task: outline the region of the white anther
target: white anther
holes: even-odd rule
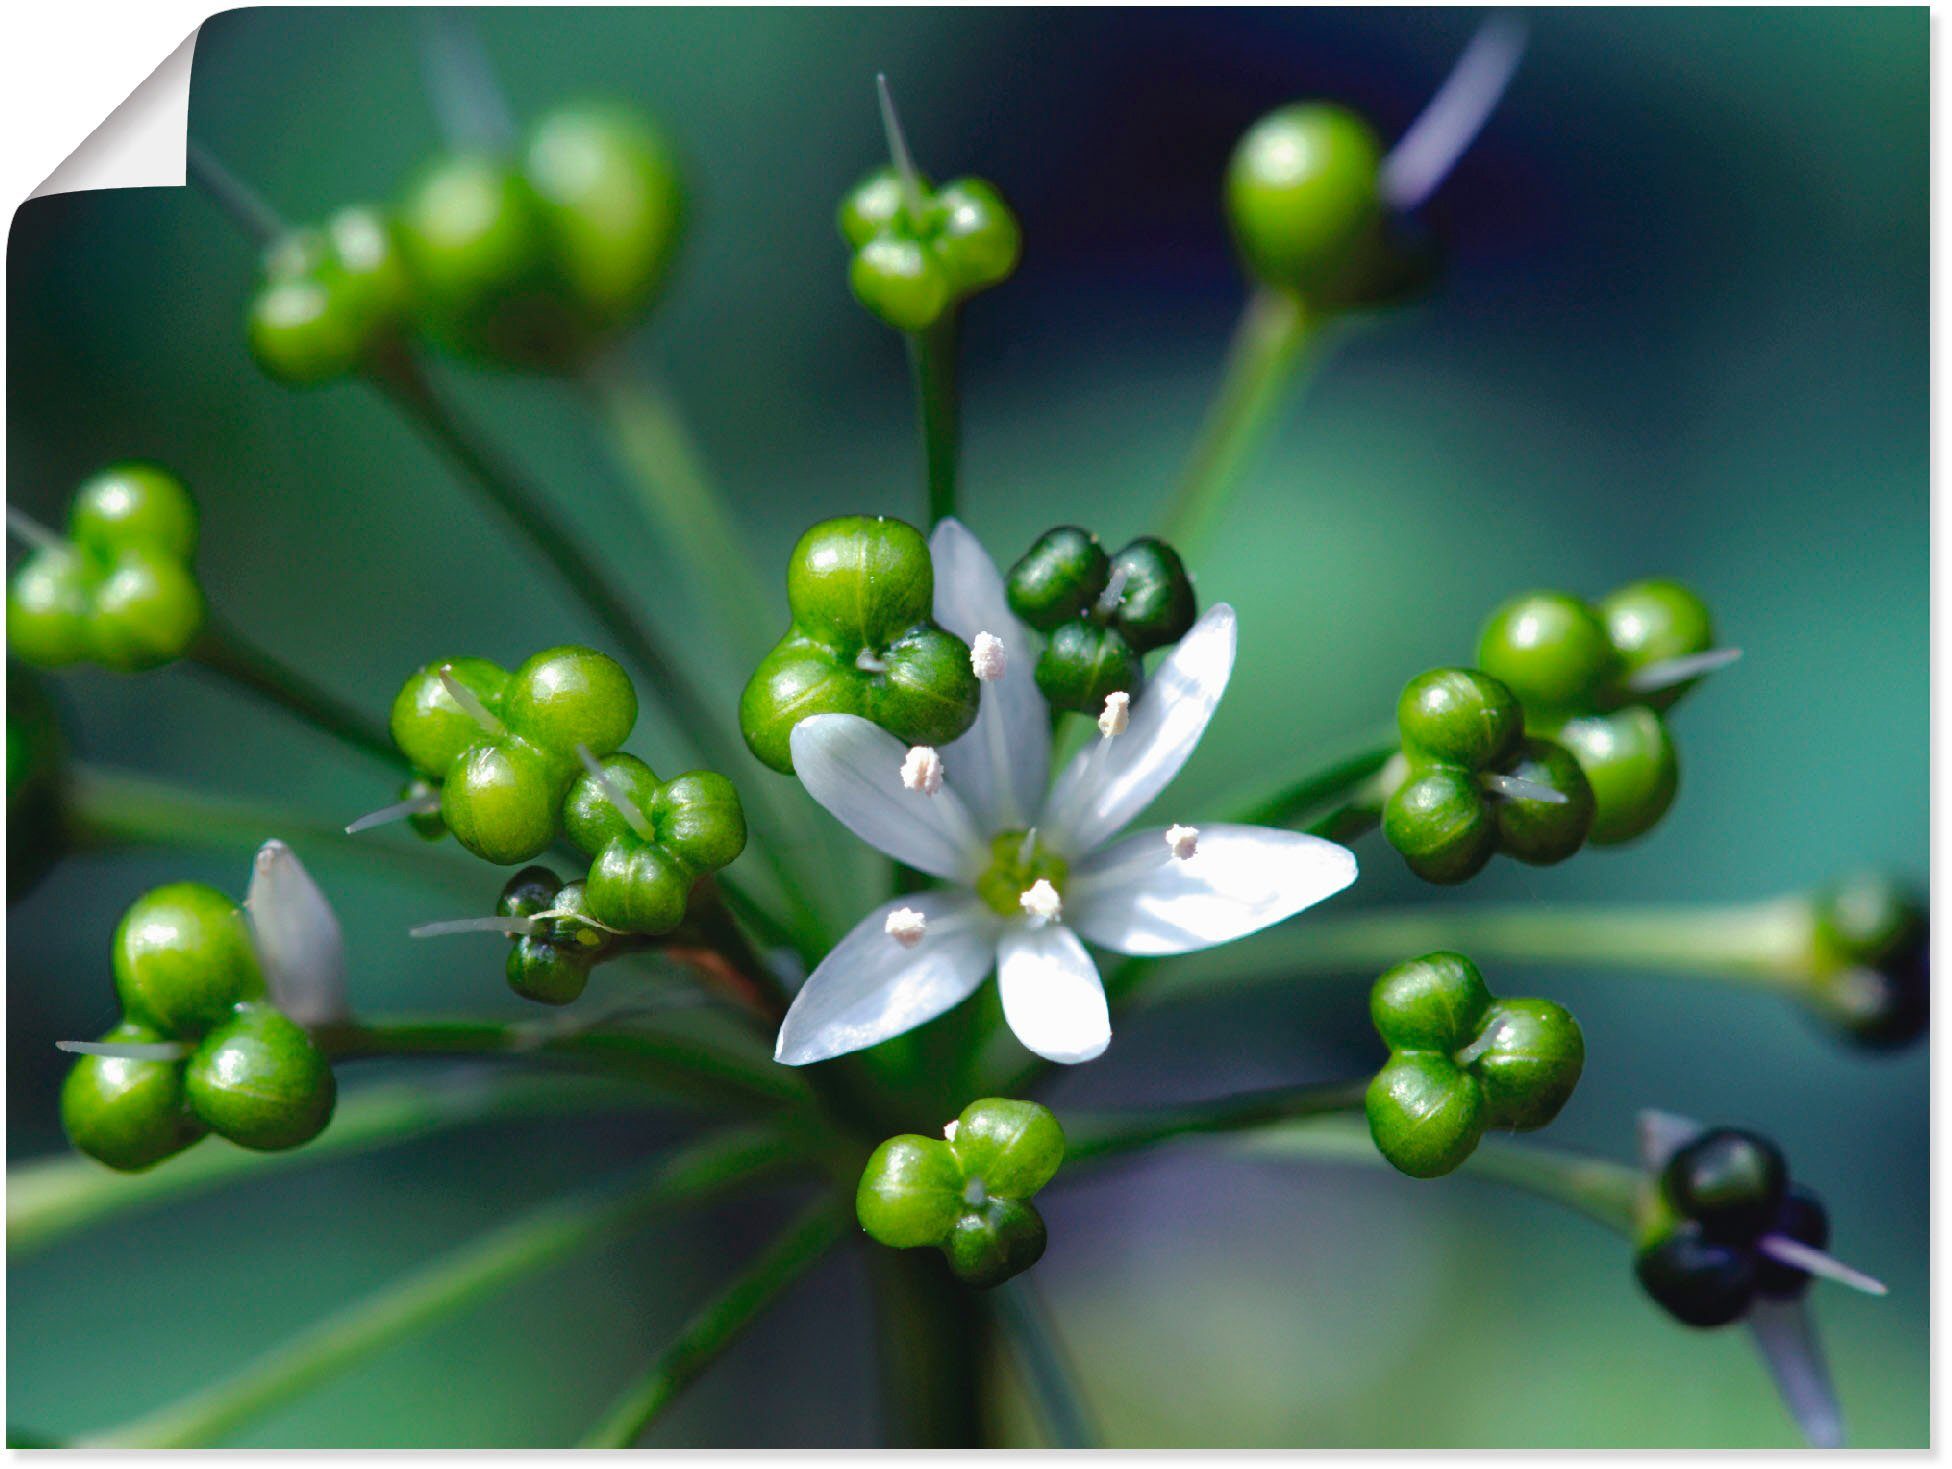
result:
[[[925,936],[927,925],[926,915],[912,908],[902,907],[896,909],[887,916],[884,925],[884,932],[904,949],[911,949],[917,946]]]
[[[1039,878],[1026,890],[1020,894],[1020,907],[1028,916],[1033,926],[1041,927],[1060,918],[1062,910],[1062,900],[1057,890],[1048,879]]]
[[[1174,823],[1165,833],[1165,840],[1173,858],[1183,862],[1191,858],[1197,853],[1199,828]]]
[[[1001,679],[1006,669],[1006,648],[1001,639],[986,631],[979,631],[971,646],[971,667],[978,681],[993,682]]]
[[[942,1129],[943,1136],[946,1141],[953,1142],[956,1138],[959,1127],[959,1119],[951,1119]]]
[[[1097,723],[1102,736],[1108,739],[1123,733],[1129,726],[1130,694],[1125,692],[1114,692],[1108,695]]]
[[[905,789],[933,796],[939,792],[943,783],[943,763],[939,754],[933,747],[915,746],[908,751],[901,768],[901,780]]]

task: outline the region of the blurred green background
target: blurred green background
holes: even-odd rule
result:
[[[1536,11],[1531,51],[1503,109],[1432,211],[1451,267],[1429,304],[1350,341],[1286,418],[1199,576],[1243,616],[1234,689],[1174,799],[1174,812],[1373,727],[1409,673],[1468,655],[1480,617],[1510,590],[1543,582],[1597,594],[1637,574],[1675,574],[1703,588],[1745,658],[1683,713],[1684,797],[1648,841],[1539,872],[1498,864],[1471,894],[1530,901],[1760,897],[1872,863],[1923,882],[1927,848],[1927,15],[1921,10],[1640,11]],[[1054,517],[1121,538],[1146,528],[1189,446],[1241,295],[1216,202],[1228,147],[1260,111],[1303,94],[1353,102],[1393,137],[1415,114],[1478,19],[1471,11],[515,10],[480,11],[479,30],[521,112],[579,93],[619,94],[655,110],[681,144],[695,189],[693,228],[673,291],[631,350],[680,397],[770,581],[806,522],[846,510],[921,515],[918,460],[900,343],[849,300],[831,207],[880,149],[871,77],[889,73],[924,166],[994,178],[1025,223],[1022,271],[967,314],[966,518],[1005,561]],[[1048,1193],[1052,1248],[1039,1272],[1112,1443],[1131,1445],[1789,1445],[1793,1434],[1742,1332],[1684,1333],[1635,1292],[1622,1243],[1579,1219],[1486,1186],[1247,1162],[1192,1144]],[[355,386],[287,393],[255,372],[238,330],[253,254],[204,198],[177,189],[42,198],[17,213],[10,241],[9,501],[51,520],[87,471],[129,454],[177,466],[204,504],[204,580],[218,607],[333,687],[377,712],[410,666],[449,650],[508,659],[593,629],[411,431]],[[668,1126],[551,1123],[494,1129],[291,1174],[101,1228],[10,1270],[10,1422],[57,1436],[106,1425],[232,1369],[329,1309],[535,1200],[640,1152]],[[1857,1445],[1927,1443],[1927,1055],[1847,1055],[1784,1005],[1733,989],[1609,974],[1503,972],[1493,987],[1559,997],[1582,1018],[1592,1061],[1551,1141],[1624,1157],[1641,1105],[1767,1129],[1832,1206],[1839,1251],[1893,1285],[1884,1302],[1819,1288],[1817,1306]],[[777,1217],[719,1210],[532,1281],[326,1385],[238,1436],[250,1444],[539,1445],[573,1437]],[[200,36],[191,130],[295,219],[388,192],[439,144],[418,80],[413,10],[227,11]],[[79,672],[58,687],[84,756],[342,820],[391,797],[358,759],[191,670],[132,678]],[[182,876],[243,888],[243,852],[72,860],[9,915],[9,1160],[58,1150],[56,1037],[95,1033],[111,1019],[108,933],[144,886]],[[1360,974],[1158,1009],[1049,1094],[1059,1108],[1200,1095],[1373,1065]],[[872,1342],[858,1254],[836,1255],[657,1427],[652,1444],[855,1444],[873,1437]],[[561,384],[461,370],[455,390],[683,638],[682,582],[626,512],[624,483],[587,403]],[[394,863],[313,860],[345,918],[361,1008],[514,1012],[492,943],[427,952],[403,929],[489,898],[415,883]],[[1352,904],[1424,896],[1372,837]],[[1011,1442],[1036,1442],[1033,1420],[1013,1401],[1002,1425]]]

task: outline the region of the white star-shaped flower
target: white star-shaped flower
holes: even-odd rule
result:
[[[1218,604],[1207,611],[1131,702],[1126,730],[1083,751],[1049,784],[1050,722],[1027,658],[1011,658],[1001,678],[986,684],[975,725],[941,753],[945,779],[933,800],[916,801],[901,779],[905,751],[896,738],[856,715],[822,714],[800,722],[791,735],[795,770],[815,800],[876,849],[948,884],[885,904],[863,918],[807,979],[781,1026],[775,1055],[787,1064],[807,1064],[868,1047],[929,1021],[970,995],[994,970],[1008,1023],[1026,1048],[1055,1062],[1083,1062],[1103,1053],[1111,1034],[1101,976],[1084,943],[1127,955],[1166,956],[1226,943],[1287,918],[1351,884],[1358,871],[1353,853],[1329,841],[1286,830],[1212,823],[1197,828],[1197,861],[1177,859],[1164,827],[1120,834],[1175,777],[1201,738],[1231,674],[1235,648],[1235,613]],[[1007,607],[1001,574],[973,536],[954,520],[945,520],[932,536],[936,621],[966,639],[985,629],[1014,648],[1030,646],[1029,635]],[[890,918],[903,908],[924,918],[924,934],[911,948],[891,939]]]

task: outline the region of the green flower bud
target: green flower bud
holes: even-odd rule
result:
[[[184,1088],[191,1111],[214,1131],[247,1148],[276,1151],[298,1146],[319,1135],[331,1118],[337,1091],[330,1065],[302,1027],[267,1005],[242,1005],[229,1023],[208,1034],[186,1065]]]
[[[1706,605],[1692,590],[1673,580],[1655,578],[1634,582],[1615,591],[1602,600],[1597,608],[1619,661],[1620,676],[1624,678],[1653,664],[1709,651],[1716,644],[1711,615]],[[1658,710],[1668,708],[1700,681],[1693,680],[1634,697],[1634,701],[1646,703]]]
[[[163,665],[181,655],[203,625],[204,602],[189,564],[197,539],[196,511],[186,489],[172,475],[153,465],[127,462],[104,471],[82,485],[71,507],[69,542],[35,549],[15,570],[8,583],[8,643],[22,661],[49,668],[89,660],[116,671],[135,672]]]
[[[1819,1013],[1851,1039],[1867,1047],[1886,1049],[1907,1045],[1925,1033],[1929,1019],[1929,921],[1925,906],[1901,886],[1878,874],[1858,874],[1832,885],[1817,896],[1814,933],[1816,952],[1812,997]]]
[[[491,713],[498,713],[510,677],[505,671],[485,659],[466,657],[426,664],[408,678],[392,706],[389,729],[397,747],[416,768],[437,780],[483,736],[480,724],[453,699],[441,677],[443,671],[475,695]]]
[[[667,274],[681,236],[684,210],[682,180],[668,143],[648,120],[623,106],[583,103],[557,109],[536,123],[525,148],[524,167],[550,233],[556,267],[588,328],[601,334],[630,322],[655,297]]]
[[[1048,1108],[1030,1101],[990,1098],[971,1103],[960,1115],[949,1143],[966,1180],[979,1180],[988,1196],[1022,1200],[1032,1197],[1054,1177],[1065,1155],[1065,1137],[1055,1116]]]
[[[53,701],[38,678],[11,663],[7,670],[7,883],[10,902],[30,891],[57,862],[68,846],[64,808],[67,779],[67,750]]]
[[[1704,1239],[1698,1228],[1684,1223],[1664,1238],[1639,1250],[1635,1260],[1635,1274],[1643,1289],[1674,1318],[1687,1325],[1706,1328],[1729,1324],[1745,1315],[1753,1302],[1757,1283],[1757,1261],[1753,1252]]]
[[[1020,258],[1022,238],[1019,223],[993,185],[979,179],[965,178],[946,183],[934,196],[933,251],[962,297],[1001,283],[1012,274]]]
[[[1136,693],[1143,679],[1143,667],[1139,656],[1119,630],[1087,621],[1064,623],[1050,636],[1035,665],[1034,676],[1039,691],[1053,708],[1089,714],[1101,711],[1109,695],[1115,692]]]
[[[1707,1240],[1748,1244],[1768,1229],[1781,1210],[1788,1186],[1788,1172],[1780,1151],[1769,1141],[1752,1133],[1726,1127],[1709,1130],[1672,1155],[1661,1176],[1662,1193],[1678,1213],[1698,1224]]]
[[[118,995],[126,1016],[169,1037],[193,1039],[228,1021],[236,1005],[262,996],[265,989],[247,922],[235,901],[204,883],[174,883],[143,894],[124,914],[113,940],[113,968]]]
[[[1013,612],[1033,629],[1047,633],[1088,613],[1105,590],[1110,577],[1111,561],[1094,534],[1073,525],[1048,529],[1010,569],[1006,579],[1006,597]]]
[[[1031,1204],[992,1197],[963,1213],[956,1221],[945,1251],[953,1273],[965,1284],[977,1289],[990,1289],[1032,1267],[1043,1255],[1047,1245],[1047,1231],[1041,1216]]]
[[[1385,804],[1382,827],[1386,839],[1405,859],[1411,870],[1428,882],[1444,884],[1462,883],[1483,869],[1495,850],[1499,839],[1496,818],[1475,774],[1461,767],[1444,765],[1429,767],[1400,785]]]
[[[579,744],[599,756],[617,749],[633,730],[638,711],[637,697],[628,674],[614,659],[586,647],[560,646],[534,654],[513,674],[503,701],[502,715],[510,728],[535,745],[574,761]]]
[[[981,180],[965,177],[933,190],[925,179],[916,180],[920,206],[912,205],[901,177],[890,167],[874,171],[843,199],[836,216],[840,232],[854,253],[849,268],[850,287],[861,304],[890,325],[907,332],[925,331],[968,296],[1002,282],[1013,272],[1021,251],[1021,228],[995,187]]]
[[[1264,284],[1318,298],[1334,296],[1375,247],[1382,217],[1379,183],[1382,149],[1376,134],[1362,118],[1344,108],[1323,102],[1284,106],[1262,118],[1240,139],[1226,175],[1226,202],[1230,225],[1246,268]]]
[[[1588,839],[1595,845],[1615,845],[1635,839],[1656,825],[1672,804],[1678,787],[1678,762],[1672,742],[1662,717],[1646,705],[1631,705],[1606,714],[1594,714],[1567,720],[1553,735],[1576,758],[1590,786],[1594,803],[1592,824]]]
[[[837,212],[837,226],[848,246],[858,249],[879,234],[895,225],[901,218],[904,205],[902,179],[894,167],[884,167],[870,174],[843,198]],[[929,183],[924,179],[921,183],[925,190]]]
[[[443,822],[463,847],[482,859],[502,866],[527,861],[545,850],[557,834],[560,802],[574,776],[562,759],[517,739],[506,739],[474,747],[450,768],[441,784]]]
[[[1111,576],[1122,583],[1112,620],[1136,652],[1142,654],[1176,643],[1190,631],[1197,619],[1197,605],[1191,580],[1177,551],[1154,537],[1141,537],[1128,544],[1111,559]]]
[[[742,852],[747,834],[740,801],[730,782],[712,772],[692,772],[665,783],[633,755],[614,755],[601,762],[603,780],[586,773],[574,782],[564,804],[563,819],[569,838],[593,859],[586,888],[591,911],[606,926],[634,933],[663,934],[681,924],[696,877],[725,865]],[[630,804],[628,812],[618,808],[617,797]]]
[[[945,1141],[910,1134],[893,1137],[882,1143],[870,1157],[857,1188],[856,1214],[864,1230],[880,1243],[897,1249],[945,1244],[965,1206],[964,1177],[955,1156]]]
[[[74,1147],[114,1169],[131,1172],[143,1170],[191,1145],[203,1135],[203,1127],[185,1108],[182,1064],[178,1062],[83,1054],[72,1066],[62,1086],[60,1104],[63,1127]],[[124,1021],[101,1038],[108,1043],[154,1044],[165,1038],[146,1026]]]
[[[589,911],[584,883],[563,884],[550,869],[538,866],[522,869],[505,885],[496,912],[503,917],[535,918],[545,913],[552,915],[531,933],[516,936],[504,971],[512,989],[522,997],[546,1004],[568,1004],[582,995],[594,965],[613,954],[617,948],[612,935],[597,925]]]
[[[1392,1053],[1367,1090],[1365,1108],[1377,1148],[1398,1170],[1423,1179],[1452,1172],[1471,1154],[1487,1126],[1527,1130],[1547,1125],[1568,1101],[1583,1068],[1584,1048],[1578,1025],[1562,1007],[1540,999],[1495,999],[1468,957],[1439,951],[1398,965],[1379,978],[1371,993],[1371,1019]]]
[[[1618,657],[1598,614],[1583,601],[1564,593],[1532,592],[1512,599],[1493,612],[1481,635],[1478,662],[1482,669],[1508,686],[1527,710],[1538,712],[1593,709],[1601,691],[1618,673]]]
[[[926,541],[914,527],[886,517],[853,516],[817,523],[802,536],[788,564],[787,589],[792,622],[783,638],[758,666],[741,697],[739,724],[748,745],[762,762],[783,773],[792,773],[790,734],[800,720],[818,713],[851,713],[868,718],[908,744],[943,745],[956,739],[975,721],[979,692],[965,644],[933,623],[933,571]]]
[[[1577,760],[1565,748],[1549,740],[1524,738],[1515,755],[1501,767],[1501,773],[1557,792],[1565,799],[1555,802],[1502,792],[1494,801],[1499,850],[1530,865],[1549,865],[1569,858],[1584,844],[1594,824],[1596,805],[1594,794]]]
[[[932,251],[919,241],[886,234],[869,241],[856,252],[849,266],[849,283],[855,297],[865,308],[898,330],[913,332],[923,331],[937,322],[953,300],[951,279]]]
[[[1524,732],[1524,715],[1511,691],[1495,679],[1471,669],[1439,668],[1412,679],[1398,700],[1398,722],[1406,750],[1414,761],[1420,758],[1477,770],[1493,766],[1513,753]]]
[[[379,349],[395,340],[406,312],[411,288],[390,220],[377,208],[357,206],[336,213],[322,231],[302,231],[276,245],[266,256],[265,278],[247,310],[247,335],[254,355],[269,376],[288,383],[307,384],[338,378],[365,365]]]

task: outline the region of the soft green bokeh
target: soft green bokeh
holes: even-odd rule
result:
[[[1482,615],[1515,589],[1558,584],[1592,597],[1639,575],[1674,575],[1702,589],[1745,661],[1695,694],[1675,719],[1685,765],[1677,808],[1649,840],[1542,871],[1496,864],[1469,895],[1524,901],[1758,897],[1871,863],[1923,880],[1927,846],[1927,18],[1921,11],[1543,11],[1510,103],[1441,198],[1456,258],[1431,303],[1345,343],[1285,421],[1197,574],[1201,596],[1240,609],[1241,663],[1218,722],[1161,816],[1197,820],[1211,796],[1287,773],[1300,753],[1384,726],[1409,674],[1470,656]],[[965,370],[966,518],[1006,563],[1056,517],[1095,528],[1112,546],[1147,530],[1190,443],[1239,299],[1218,202],[1226,152],[1254,115],[1300,94],[1338,95],[1396,136],[1470,30],[1467,12],[658,11],[623,9],[483,11],[480,26],[519,112],[606,91],[652,107],[680,147],[696,204],[671,293],[630,353],[671,383],[722,480],[785,625],[779,570],[804,526],[828,514],[922,512],[920,464],[899,340],[850,300],[833,205],[880,154],[871,77],[889,72],[924,167],[993,178],[1024,223],[1021,269],[970,306]],[[1792,1435],[1744,1338],[1674,1329],[1633,1290],[1625,1248],[1587,1222],[1485,1186],[1247,1163],[1200,1141],[1039,1196],[1052,1244],[1038,1272],[1113,1442],[1166,1445],[1782,1445]],[[436,651],[514,660],[596,631],[412,432],[354,386],[288,392],[259,375],[242,338],[253,253],[200,196],[159,190],[35,200],[10,239],[9,501],[51,520],[87,472],[131,454],[172,465],[199,494],[212,605],[371,711]],[[624,1162],[666,1132],[560,1122],[471,1132],[117,1222],[10,1270],[10,1420],[40,1434],[90,1430],[169,1400],[512,1211]],[[1844,1054],[1788,1009],[1743,992],[1634,976],[1486,969],[1493,989],[1566,1002],[1588,1040],[1586,1079],[1546,1140],[1624,1156],[1641,1105],[1767,1129],[1831,1204],[1838,1250],[1893,1285],[1885,1302],[1818,1287],[1817,1301],[1856,1444],[1921,1446],[1927,1439],[1927,1057]],[[553,1444],[568,1440],[784,1215],[717,1210],[523,1286],[333,1382],[238,1437],[251,1444]],[[386,194],[437,145],[416,75],[413,11],[228,11],[201,32],[192,130],[295,219]],[[184,669],[128,678],[80,671],[58,685],[84,755],[341,820],[393,799],[395,783],[317,736]],[[99,1033],[113,1019],[107,936],[130,899],[164,879],[244,887],[244,852],[71,861],[10,915],[10,1160],[55,1150],[56,1037]],[[650,1436],[653,1444],[857,1444],[874,1433],[870,1327],[858,1257],[844,1250],[726,1359]],[[1134,1018],[1102,1062],[1060,1079],[1054,1106],[1198,1095],[1373,1065],[1362,974]],[[456,392],[631,583],[671,638],[709,649],[685,609],[704,568],[672,566],[637,520],[589,405],[558,382],[456,370]],[[362,1008],[516,1013],[492,938],[408,944],[409,924],[489,907],[499,873],[433,886],[319,856],[314,867],[346,919],[354,996]],[[1372,837],[1350,905],[1423,891]],[[631,746],[665,772],[668,735],[649,712]],[[727,708],[748,670],[721,669]]]

